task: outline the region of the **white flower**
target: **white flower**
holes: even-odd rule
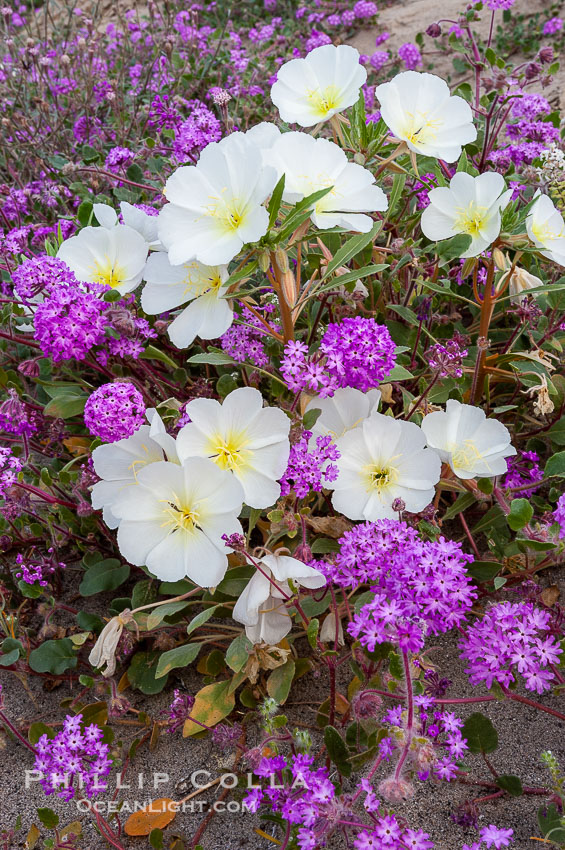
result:
[[[268,213],[262,205],[276,184],[276,172],[272,167],[262,165],[261,149],[243,133],[233,133],[217,143],[211,143],[204,149],[196,166],[184,166],[176,170],[167,180],[164,193],[169,202],[160,212],[158,230],[160,240],[168,250],[171,263],[177,265],[195,260],[210,266],[228,263],[241,249],[245,243],[258,241],[268,229]]]
[[[492,477],[506,473],[507,465],[505,458],[516,454],[516,450],[510,445],[510,435],[508,429],[498,420],[486,418],[486,414],[481,408],[461,403],[455,400],[447,400],[446,412],[438,411],[427,414],[424,418],[421,426],[429,446],[436,450],[443,461],[449,464],[454,473],[461,479],[471,479],[477,477]]]
[[[156,252],[149,257],[144,272],[144,277],[147,283],[142,292],[141,305],[147,314],[159,314],[190,302],[174,319],[168,327],[168,334],[173,344],[179,349],[188,347],[198,335],[201,339],[215,339],[223,334],[233,323],[233,311],[228,300],[221,297],[225,290],[222,285],[228,277],[227,266],[206,266],[196,261],[173,266],[165,252]]]
[[[244,134],[247,139],[251,141],[260,149],[262,156],[262,160],[265,165],[269,165],[268,154],[281,135],[280,129],[274,124],[270,122],[262,122],[248,129]]]
[[[530,273],[523,268],[516,266],[511,274],[510,270],[506,273],[510,274],[509,284],[509,292],[512,302],[516,304],[521,304],[524,299],[528,294],[528,290],[543,286],[543,281],[538,277]]]
[[[409,149],[417,153],[455,163],[461,154],[462,146],[476,139],[477,133],[472,120],[472,111],[466,101],[457,96],[451,96],[447,82],[434,74],[406,71],[397,75],[389,82],[376,86],[375,93],[381,104],[381,116],[396,138],[406,142]]]
[[[122,489],[112,505],[112,511],[120,520],[117,536],[120,552],[132,565],[145,566],[159,579],[173,581],[186,577],[202,587],[217,586],[227,570],[227,553],[231,551],[225,544],[222,535],[242,534],[241,526],[237,519],[242,505],[242,490],[236,479],[207,459],[193,457],[184,460],[181,465],[164,461],[147,465],[138,472],[135,486]]]
[[[373,219],[362,213],[387,210],[388,202],[387,197],[381,188],[375,185],[375,179],[371,172],[359,165],[348,161],[345,153],[339,146],[323,138],[317,139],[306,133],[290,132],[282,135],[269,152],[269,160],[277,169],[279,176],[285,173],[285,184],[283,199],[293,204],[319,190],[332,187],[331,191],[313,205],[311,219],[318,228],[326,229],[338,226],[366,233],[373,225]]]
[[[142,426],[131,436],[115,442],[96,447],[92,454],[94,470],[101,480],[92,487],[91,500],[93,508],[97,510],[102,509],[104,521],[109,528],[116,528],[119,524],[119,519],[112,513],[112,506],[123,489],[136,483],[138,472],[147,465],[165,460],[165,455],[169,461],[178,462],[174,438],[167,434],[162,420],[154,409],[147,409],[146,414],[151,424]]]
[[[292,628],[292,622],[284,601],[293,595],[287,580],[292,579],[295,584],[312,589],[323,587],[326,583],[326,579],[322,573],[289,556],[267,555],[259,563],[263,573],[258,570],[251,579],[239,598],[233,610],[233,619],[245,625],[246,637],[255,644],[262,643],[277,645]],[[270,582],[268,575],[274,582]]]
[[[330,485],[333,489],[332,503],[335,509],[351,519],[374,521],[380,518],[394,518],[398,516],[392,509],[393,502],[397,499],[403,500],[406,511],[415,512],[423,510],[434,498],[434,486],[440,479],[441,464],[438,454],[425,447],[425,436],[417,425],[374,412],[361,426],[349,431],[336,442],[341,456],[335,463],[339,470],[338,479]]]
[[[328,398],[313,397],[308,403],[305,409],[305,413],[315,409],[322,411],[311,429],[314,444],[317,437],[322,436],[330,436],[334,441],[352,429],[360,426],[372,413],[377,411],[381,396],[381,392],[377,389],[373,389],[365,393],[355,388],[348,387],[337,389],[332,397]]]
[[[177,437],[177,448],[181,460],[194,456],[210,458],[221,469],[230,471],[243,487],[245,503],[251,507],[262,508],[272,505],[280,495],[280,486],[277,482],[286,469],[290,448],[289,437],[290,420],[281,409],[273,407],[263,408],[263,398],[258,390],[244,386],[229,393],[221,404],[215,400],[201,398],[190,401],[184,409],[192,421],[181,429]]]
[[[555,262],[559,265],[565,266],[565,223],[561,214],[548,196],[540,194],[530,211],[526,219],[526,227],[528,235],[533,243],[543,256]]]
[[[108,285],[122,294],[132,292],[141,282],[149,248],[148,243],[137,231],[125,225],[110,227],[105,226],[97,227],[89,226],[84,228],[76,235],[64,241],[58,250],[57,257],[65,262],[73,272],[79,281]],[[114,215],[116,213],[108,207]]]
[[[349,46],[324,45],[311,51],[305,58],[294,59],[282,65],[277,72],[277,80],[271,88],[271,98],[284,121],[307,127],[326,121],[334,115],[355,104],[359,97],[361,87],[366,81],[367,75],[365,69],[359,64],[359,54],[357,50]]]
[[[154,250],[161,250],[162,246],[158,238],[158,216],[149,214],[128,202],[123,201],[119,204],[124,226],[128,226],[139,233],[145,240],[150,248]],[[93,204],[93,213],[99,224],[109,230],[116,226],[120,226],[117,214],[113,208],[106,204]]]
[[[125,608],[120,615],[111,618],[109,622],[105,625],[89,655],[89,661],[92,666],[96,668],[101,668],[106,664],[106,668],[102,673],[103,677],[109,677],[114,674],[116,667],[115,653],[125,624],[133,620],[130,609]]]
[[[496,172],[486,172],[475,177],[460,171],[451,179],[449,187],[434,188],[429,193],[430,205],[424,210],[421,220],[422,231],[428,239],[436,241],[444,240],[459,234],[466,234],[472,237],[470,247],[460,256],[464,258],[477,256],[489,247],[499,235],[501,226],[501,211],[509,204],[512,194],[512,189],[505,190],[506,186],[503,176]]]

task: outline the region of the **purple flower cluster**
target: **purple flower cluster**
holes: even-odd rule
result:
[[[187,105],[191,110],[189,117],[178,126],[173,146],[174,155],[179,162],[185,162],[189,160],[195,161],[197,155],[208,143],[220,141],[222,134],[221,123],[205,104],[198,100],[191,100]]]
[[[195,701],[192,695],[183,692],[176,688],[173,693],[173,699],[166,711],[168,718],[167,732],[171,733],[175,732],[184,725],[185,721],[189,716]]]
[[[356,19],[364,19],[372,17],[378,13],[378,6],[371,0],[358,0],[353,7],[353,13]]]
[[[549,690],[555,677],[550,665],[558,664],[562,650],[558,641],[550,634],[551,622],[551,612],[535,606],[530,602],[503,602],[490,606],[482,618],[469,627],[461,644],[462,656],[468,663],[466,670],[473,685],[483,682],[490,688],[495,681],[504,686],[508,686],[517,680],[516,672],[523,677],[527,689],[539,693]]]
[[[337,585],[355,587],[365,583],[370,585],[374,598],[360,609],[348,627],[351,635],[370,651],[374,651],[376,645],[388,641],[394,642],[404,649],[415,651],[422,648],[426,634],[442,633],[462,623],[476,596],[466,569],[467,564],[473,561],[473,556],[463,553],[459,543],[440,538],[436,541],[424,541],[415,530],[405,523],[392,520],[379,520],[373,523],[363,523],[356,526],[339,540],[340,550],[333,565],[326,565],[324,571]]]
[[[291,446],[287,469],[280,481],[281,485],[281,495],[286,497],[292,490],[299,499],[305,498],[312,491],[321,492],[328,482],[335,481],[338,475],[338,467],[332,462],[339,459],[340,453],[330,436],[318,436],[314,442],[312,438],[312,432],[304,429],[298,442]]]
[[[5,498],[8,490],[17,483],[17,479],[18,473],[23,469],[23,463],[21,459],[13,455],[11,448],[0,447],[0,497]]]
[[[518,455],[507,459],[508,471],[502,482],[503,487],[508,489],[517,488],[524,488],[530,484],[535,485],[520,490],[520,496],[526,498],[531,497],[538,488],[536,485],[543,479],[544,474],[539,464],[539,455],[534,451],[520,451]]]
[[[468,354],[468,350],[463,347],[465,344],[464,338],[456,332],[453,338],[445,342],[445,344],[437,343],[431,346],[426,353],[426,358],[431,368],[439,374],[439,377],[461,377],[463,373],[463,361]]]
[[[72,287],[76,285],[76,277],[62,260],[45,255],[26,259],[12,272],[12,281],[15,293],[23,301],[31,300],[42,292],[49,293],[55,286],[67,286]]]
[[[86,797],[91,798],[108,787],[104,778],[110,773],[111,762],[108,757],[109,747],[102,742],[103,732],[95,723],[82,728],[82,713],[75,716],[68,715],[65,719],[62,731],[50,739],[46,734],[41,736],[36,745],[37,754],[34,769],[42,774],[41,784],[47,796],[57,791],[58,796],[65,800],[71,800],[79,789]]]
[[[561,539],[565,539],[565,493],[560,496],[556,508],[553,513],[553,517],[555,522],[559,523],[559,530],[558,534]]]
[[[84,421],[89,432],[105,442],[114,442],[133,435],[145,421],[145,406],[142,395],[134,385],[128,382],[116,382],[102,385],[89,396],[84,409]]]
[[[8,391],[8,398],[0,404],[0,430],[18,436],[24,436],[28,437],[39,430],[43,421],[43,417],[40,412],[27,405],[20,399],[15,390],[11,388]]]
[[[407,70],[414,70],[422,65],[422,57],[419,49],[416,44],[408,42],[402,45],[398,50],[398,55]]]
[[[95,284],[79,284],[75,279],[72,285],[60,284],[52,288],[45,300],[38,305],[34,319],[34,337],[39,343],[45,356],[52,358],[53,362],[60,362],[64,360],[84,360],[94,346],[101,344],[105,338],[106,320],[104,313],[107,304],[99,297],[103,288]]]
[[[511,8],[517,0],[485,0],[485,5],[490,9],[494,11],[501,10],[507,10]]]
[[[416,180],[415,184],[416,196],[416,205],[419,210],[425,209],[430,204],[429,197],[429,191],[437,185],[437,177],[432,173],[427,173],[422,175],[420,180]]]
[[[237,362],[250,362],[260,368],[266,368],[269,364],[269,358],[264,344],[268,334],[262,322],[244,305],[240,315],[241,322],[235,323],[220,337],[221,348]],[[268,304],[262,308],[266,318],[275,310],[273,305]],[[274,324],[272,329],[279,330],[278,325]]]
[[[376,386],[389,375],[395,364],[395,344],[386,326],[378,324],[374,319],[358,316],[351,318],[345,318],[341,323],[330,323],[320,343],[320,351],[325,357],[325,370],[336,379],[339,387],[352,387],[366,391]]]
[[[555,34],[563,29],[563,20],[558,17],[553,17],[547,21],[544,25],[543,30],[543,35],[549,36]]]
[[[43,587],[48,586],[48,581],[46,577],[53,574],[59,569],[65,569],[67,565],[63,562],[57,561],[54,555],[55,550],[51,547],[47,551],[46,555],[42,555],[33,559],[29,558],[24,559],[23,555],[20,552],[16,557],[16,569],[14,576],[25,583],[31,585],[37,583]]]
[[[461,850],[483,850],[483,848],[498,850],[508,846],[513,839],[514,832],[512,828],[505,829],[496,827],[492,824],[480,830],[480,842],[474,842],[470,845],[464,844]]]
[[[105,160],[105,168],[114,173],[127,169],[132,163],[135,158],[135,152],[125,147],[112,147],[108,153]]]

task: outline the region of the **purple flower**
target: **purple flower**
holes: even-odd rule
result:
[[[531,497],[538,488],[538,483],[543,479],[544,474],[539,464],[539,457],[537,453],[532,451],[520,451],[518,455],[507,460],[508,471],[502,482],[502,486],[509,489],[521,487],[520,496],[527,498]],[[533,486],[525,487],[530,484]]]
[[[84,421],[89,432],[105,442],[114,442],[130,436],[136,432],[145,421],[145,406],[142,395],[134,385],[128,382],[116,382],[102,385],[89,396],[84,409]]]
[[[305,498],[312,491],[321,492],[328,482],[336,480],[338,473],[338,468],[331,462],[339,459],[340,454],[330,436],[318,436],[313,447],[311,443],[312,432],[304,430],[298,442],[291,446],[287,469],[281,479],[281,496],[287,496],[292,490],[299,499]]]
[[[413,70],[422,65],[422,57],[419,48],[414,43],[406,42],[398,50],[398,56],[408,70]]]
[[[543,35],[552,35],[562,30],[563,26],[563,20],[558,17],[553,17],[547,21],[544,25],[543,30]]]
[[[372,2],[372,0],[358,0],[353,7],[353,13],[356,19],[364,19],[372,17],[378,13],[378,9],[376,3]]]
[[[84,360],[94,346],[101,344],[105,337],[106,321],[104,315],[107,304],[99,297],[104,288],[94,284],[80,284],[74,279],[71,284],[61,283],[53,287],[48,296],[37,308],[34,319],[34,337],[39,343],[45,356],[51,357],[54,362],[65,360]]]
[[[91,798],[108,787],[105,778],[110,773],[111,763],[108,757],[109,746],[100,742],[103,735],[103,731],[93,724],[85,729],[82,725],[82,713],[75,716],[67,716],[64,722],[62,731],[50,739],[46,734],[42,735],[37,744],[37,755],[34,767],[43,775],[39,782],[47,795],[57,792],[58,796],[66,800],[73,799],[78,786],[87,797]]]
[[[63,261],[54,257],[46,255],[26,259],[12,272],[12,280],[14,289],[19,298],[25,301],[33,298],[42,292],[48,292],[58,285],[65,285],[72,286],[76,284],[75,276]]]
[[[135,158],[135,152],[125,147],[113,147],[106,156],[105,162],[105,166],[109,171],[118,172],[127,168],[132,163]]]
[[[494,847],[496,850],[500,850],[500,848],[508,846],[513,837],[513,829],[500,829],[492,824],[480,830],[480,836],[482,841],[486,844],[487,848]]]
[[[554,521],[559,524],[559,529],[558,534],[561,539],[565,539],[565,493],[563,493],[558,500],[556,508],[553,514]]]

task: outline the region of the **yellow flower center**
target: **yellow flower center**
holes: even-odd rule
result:
[[[444,122],[440,119],[431,119],[424,113],[417,112],[415,113],[407,113],[405,125],[400,137],[413,144],[428,144],[436,139],[437,132]]]
[[[533,222],[531,226],[531,230],[535,238],[542,244],[565,237],[565,230],[562,226],[561,231],[557,232],[551,228],[547,222],[543,223],[539,223]]]
[[[225,470],[236,472],[248,465],[251,456],[251,452],[245,448],[249,441],[244,431],[236,434],[231,434],[226,437],[220,434],[216,434],[210,438],[210,458],[216,465]]]
[[[366,468],[367,490],[377,490],[379,496],[385,491],[396,484],[398,477],[397,471],[394,467],[375,464]]]
[[[173,493],[173,500],[160,500],[168,505],[164,510],[165,517],[168,517],[162,525],[162,527],[171,526],[171,531],[174,532],[180,529],[191,532],[195,530],[200,516],[192,505],[183,505],[182,501]]]
[[[126,278],[126,273],[124,268],[118,265],[114,265],[108,258],[104,263],[95,262],[93,272],[93,279],[95,283],[109,286],[114,289],[121,284]]]
[[[323,89],[311,89],[306,92],[306,97],[315,111],[321,116],[326,115],[331,111],[340,107],[341,103],[340,91],[336,85],[330,85]]]
[[[188,268],[186,277],[183,282],[185,289],[185,295],[193,294],[195,298],[201,296],[211,291],[217,292],[223,284],[219,272],[211,272],[207,275],[203,277],[197,263],[192,263]]]
[[[485,223],[488,211],[486,207],[476,205],[473,200],[466,208],[458,209],[458,217],[455,222],[455,228],[460,232],[476,237],[480,232]]]
[[[243,223],[247,215],[247,210],[245,204],[235,197],[230,198],[213,195],[209,197],[209,202],[206,209],[208,215],[218,220],[223,229],[227,231],[236,231]],[[222,189],[222,194],[227,192],[227,186]]]
[[[467,439],[461,444],[453,445],[447,449],[451,452],[452,465],[454,469],[458,469],[468,470],[479,461],[483,460],[483,456],[478,450],[477,446],[471,439]]]

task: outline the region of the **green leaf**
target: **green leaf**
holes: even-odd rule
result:
[[[47,672],[56,675],[60,675],[69,669],[74,669],[77,665],[77,657],[75,653],[72,641],[68,638],[56,640],[47,640],[31,652],[29,658],[30,667],[36,672]]]
[[[158,662],[161,658],[159,651],[150,651],[146,652],[138,652],[132,657],[130,665],[127,671],[127,676],[131,685],[145,694],[156,694],[163,690],[167,681],[167,671],[164,671],[158,679],[156,675]]]
[[[51,399],[44,408],[44,415],[65,420],[82,413],[84,409],[88,396],[81,388],[72,389],[70,384],[68,389],[60,389]],[[50,395],[49,388],[45,387],[46,392]]]
[[[226,653],[226,663],[235,673],[239,673],[245,666],[248,660],[249,654],[252,648],[252,644],[246,636],[244,631],[230,643]]]
[[[191,713],[191,717],[210,727],[214,726],[230,714],[235,706],[235,695],[229,692],[230,680],[224,680],[209,685],[200,690],[196,695],[194,704]],[[183,730],[183,737],[190,736],[202,731],[202,726],[198,725],[187,719]]]
[[[19,660],[20,654],[19,649],[14,649],[0,656],[0,667],[8,667],[15,663]]]
[[[466,720],[461,731],[462,737],[467,739],[469,750],[473,753],[481,753],[485,754],[493,752],[498,748],[498,735],[490,719],[480,712],[474,712]]]
[[[158,595],[156,586],[154,580],[150,579],[145,579],[137,582],[132,591],[131,599],[132,603],[132,608],[137,608],[155,602]]]
[[[37,808],[37,814],[39,819],[44,826],[49,829],[54,829],[59,823],[59,817],[52,809],[48,808]]]
[[[150,631],[158,627],[165,617],[175,614],[187,606],[186,601],[181,600],[179,601],[171,602],[160,605],[150,612],[147,618],[146,625],[147,631]]]
[[[187,635],[189,635],[199,627],[205,623],[213,616],[215,611],[220,607],[222,607],[220,603],[207,609],[203,611],[196,615],[190,623],[187,628]]]
[[[402,381],[412,379],[414,378],[414,375],[410,372],[403,366],[399,364],[396,364],[391,371],[384,379],[386,382],[395,381]]]
[[[90,224],[93,208],[92,202],[88,201],[83,201],[79,206],[77,210],[77,217],[79,222],[82,226],[86,226]]]
[[[459,494],[456,500],[445,512],[443,517],[443,521],[453,518],[476,502],[475,494],[469,493]]]
[[[122,564],[118,559],[106,559],[97,563],[88,569],[83,578],[79,586],[79,591],[82,596],[91,596],[104,591],[112,591],[116,589],[128,579],[130,572],[130,566],[127,564]]]
[[[512,530],[517,531],[528,525],[528,524],[532,518],[534,511],[532,506],[529,501],[529,500],[522,498],[512,500],[510,508],[510,512],[507,518],[508,525]]]
[[[559,813],[554,803],[552,803],[547,806],[541,807],[537,813],[539,827],[543,837],[551,841],[558,846],[565,844],[565,826]]]
[[[523,795],[523,788],[522,783],[519,777],[515,775],[499,775],[495,783],[502,789],[508,792],[513,797],[517,797]]]
[[[84,611],[79,611],[76,616],[77,623],[81,629],[99,634],[105,626],[105,623],[103,619],[97,615]]]
[[[303,417],[303,426],[305,430],[312,430],[312,429],[322,412],[320,408],[314,408],[306,411]]]
[[[565,477],[565,451],[557,453],[548,459],[544,471],[544,478],[553,477]]]
[[[334,272],[339,266],[344,266],[367,246],[372,243],[382,228],[382,221],[376,221],[370,231],[355,236],[346,241],[344,245],[336,252],[333,258],[328,264],[324,275],[324,279]]]
[[[269,215],[269,230],[273,227],[276,221],[279,211],[284,191],[285,181],[285,174],[283,173],[273,191],[267,208]]]
[[[501,566],[498,562],[492,561],[475,561],[467,566],[467,571],[472,578],[477,582],[482,583],[492,580],[497,575],[501,568]]]
[[[386,218],[389,219],[393,213],[396,205],[402,195],[407,177],[407,173],[396,173],[393,180],[393,184],[390,196],[389,197],[388,207],[386,213]]]
[[[324,740],[327,752],[330,758],[343,776],[349,777],[351,773],[352,767],[348,760],[349,756],[349,751],[340,733],[333,726],[327,725],[324,730]]]
[[[164,846],[163,831],[159,828],[154,828],[149,835],[149,842],[151,846],[155,850],[163,850]]]
[[[228,355],[223,352],[217,351],[209,351],[204,353],[194,355],[187,359],[187,363],[206,364],[217,366],[234,365],[233,359]]]
[[[188,643],[182,646],[177,647],[162,654],[159,659],[155,675],[155,679],[159,679],[166,675],[174,669],[186,667],[196,659],[202,645],[201,643]]]
[[[445,263],[456,258],[460,258],[467,251],[470,246],[473,238],[467,234],[458,234],[449,239],[436,243],[436,252],[439,258]]]
[[[157,360],[162,362],[176,370],[179,364],[173,360],[173,359],[160,349],[150,343],[140,355],[140,359]]]
[[[284,704],[289,694],[295,672],[295,662],[292,658],[288,658],[284,665],[276,668],[272,671],[267,681],[267,693],[280,705]]]
[[[565,417],[562,417],[549,429],[548,434],[553,443],[560,446],[565,446]]]
[[[54,738],[56,734],[55,730],[40,721],[32,723],[28,730],[28,741],[35,746],[44,733],[50,739]]]

